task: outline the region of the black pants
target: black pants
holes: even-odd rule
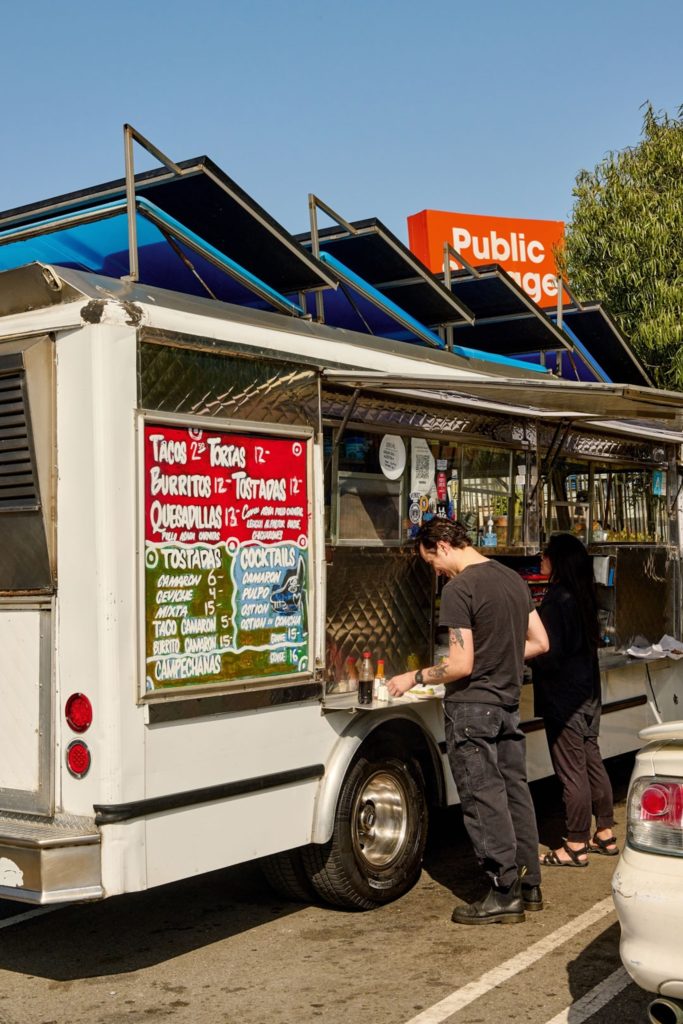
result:
[[[573,842],[588,842],[591,832],[591,814],[595,816],[597,829],[611,828],[614,823],[612,787],[601,757],[597,736],[593,734],[584,734],[577,728],[552,719],[546,719],[545,723],[550,755],[554,770],[563,788],[567,840]]]
[[[526,867],[525,881],[530,884],[540,884],[538,836],[534,809],[526,778],[526,755],[525,736],[519,728],[519,713],[494,705],[448,701],[444,704],[446,738],[450,764],[461,801],[465,825],[477,858],[495,886],[507,887],[516,881],[520,867]]]

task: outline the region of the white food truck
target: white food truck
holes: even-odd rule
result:
[[[414,527],[434,500],[435,474],[445,473],[450,513],[471,524],[473,540],[538,582],[533,570],[542,534],[572,526],[582,510],[600,573],[605,628],[603,750],[605,757],[637,748],[640,727],[675,715],[681,678],[672,659],[630,660],[623,652],[635,621],[650,639],[680,634],[679,453],[683,427],[678,397],[643,387],[563,382],[543,374],[336,328],[282,312],[266,312],[40,261],[0,272],[0,897],[35,903],[98,900],[260,857],[272,884],[291,898],[325,900],[342,907],[371,908],[401,896],[419,876],[430,808],[458,801],[445,750],[441,701],[430,693],[364,706],[340,687],[344,662],[368,649],[392,674],[435,658],[438,593],[430,571],[412,553]],[[544,733],[525,685],[522,704],[532,780],[550,772]],[[589,533],[599,505],[603,518],[597,538]]]

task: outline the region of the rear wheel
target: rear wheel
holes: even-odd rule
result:
[[[428,817],[423,777],[418,761],[397,756],[360,756],[352,766],[341,788],[332,838],[327,844],[308,846],[301,851],[311,884],[319,897],[335,905],[353,909],[369,909],[393,901],[411,888],[419,877],[427,832]]]

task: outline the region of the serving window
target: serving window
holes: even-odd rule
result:
[[[523,543],[522,532],[523,490],[525,476],[523,460],[515,459],[515,453],[498,449],[463,447],[460,451],[460,486],[457,516],[470,530],[471,539],[477,546],[517,546]]]
[[[592,539],[596,541],[609,541],[639,543],[668,543],[668,517],[666,495],[666,470],[612,470],[595,472],[594,484],[593,523]]]
[[[473,545],[483,548],[510,549],[524,544],[524,490],[526,478],[525,453],[507,449],[459,444],[450,440],[402,437],[370,432],[348,431],[335,448],[331,430],[325,433],[325,461],[326,465],[325,498],[328,541],[342,545],[394,546],[411,542],[423,521],[433,516],[464,522]]]
[[[665,469],[638,468],[618,466],[608,467],[560,459],[550,473],[544,489],[545,512],[544,523],[547,535],[557,532],[572,532],[586,543],[668,543],[667,474]]]
[[[368,543],[399,543],[401,539],[401,481],[391,481],[378,474],[364,474],[356,473],[339,473],[337,538],[341,542],[361,541]]]
[[[369,432],[348,432],[337,447],[333,449],[331,432],[325,432],[326,463],[329,467],[326,477],[325,495],[327,532],[337,543],[374,546],[399,545],[405,538],[402,520],[404,473],[406,458],[406,442],[400,437]]]
[[[559,532],[574,534],[586,544],[589,538],[591,473],[588,463],[565,460],[558,460],[549,473],[544,490],[544,502],[545,508],[544,523],[547,536]]]

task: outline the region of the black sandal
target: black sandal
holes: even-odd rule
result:
[[[543,866],[573,867],[584,868],[588,867],[588,860],[579,860],[581,856],[589,853],[589,848],[588,843],[576,850],[569,847],[566,840],[563,840],[562,847],[568,855],[570,859],[566,861],[559,858],[555,850],[549,850],[540,861]]]
[[[599,839],[596,831],[588,847],[589,851],[596,854],[611,857],[619,855],[620,851],[615,837],[613,836],[606,839]]]

